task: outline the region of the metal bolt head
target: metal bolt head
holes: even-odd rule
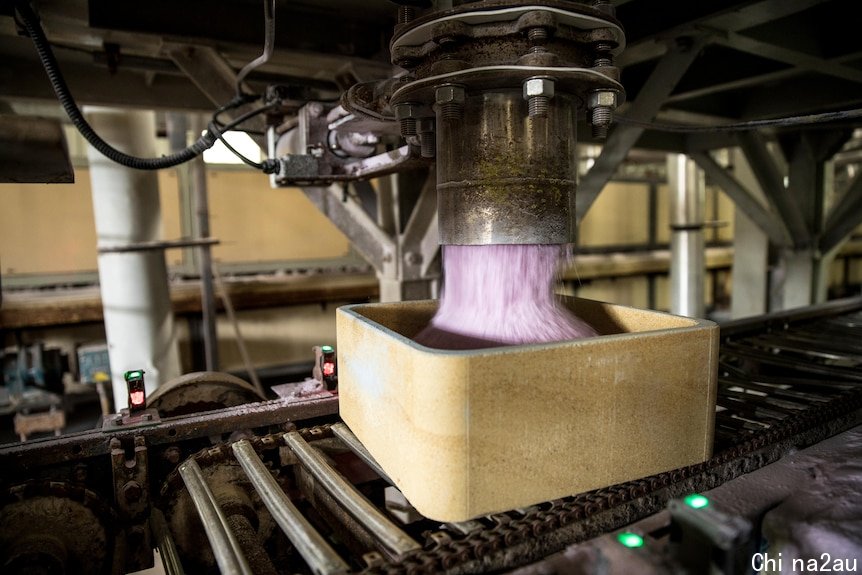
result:
[[[176,464],[179,463],[181,456],[181,452],[179,446],[172,446],[167,448],[164,452],[164,456],[165,460],[172,464]]]
[[[407,264],[412,265],[417,265],[421,264],[423,259],[421,254],[412,251],[406,253],[404,257]]]
[[[403,103],[401,104],[397,104],[394,108],[396,119],[400,120],[402,119],[419,118],[420,112],[420,108],[418,105],[411,103]]]
[[[593,109],[599,107],[605,107],[615,109],[617,105],[617,94],[615,91],[605,90],[598,90],[600,91],[595,91],[589,94],[588,101],[588,109]]]
[[[143,489],[139,483],[135,481],[128,481],[123,487],[123,495],[126,500],[131,503],[139,501],[143,493]]]
[[[545,78],[537,77],[527,79],[523,84],[523,97],[526,99],[539,96],[549,97],[549,98],[554,96],[554,80],[550,78]]]
[[[450,103],[457,104],[464,104],[466,97],[465,91],[462,86],[454,85],[444,85],[437,88],[435,94],[435,99],[437,104],[446,104]]]
[[[86,482],[88,475],[88,468],[86,464],[79,464],[75,466],[73,475],[76,482],[81,483]]]

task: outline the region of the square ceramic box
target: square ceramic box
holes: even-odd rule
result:
[[[705,461],[712,453],[719,327],[712,322],[574,298],[564,298],[565,304],[604,335],[575,341],[463,351],[434,350],[410,340],[428,324],[436,309],[436,301],[344,306],[337,311],[337,327],[340,416],[420,513],[438,521],[456,521],[529,505]]]

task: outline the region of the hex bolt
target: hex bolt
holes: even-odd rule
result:
[[[417,132],[418,105],[411,103],[403,103],[395,106],[395,117],[399,120],[401,128],[401,133],[403,137],[416,136]]]
[[[418,265],[422,263],[423,259],[422,255],[415,252],[410,251],[405,254],[404,259],[405,257],[405,262],[409,265]]]
[[[427,158],[435,158],[436,151],[435,122],[433,118],[423,118],[418,120],[417,129],[420,140],[421,156]]]
[[[86,483],[88,476],[88,468],[86,464],[77,464],[74,469],[73,476],[75,482],[80,483]]]
[[[542,44],[546,42],[548,38],[548,31],[545,27],[537,26],[538,27],[533,27],[528,30],[528,38],[531,44],[535,45]]]
[[[591,112],[592,135],[596,138],[602,139],[607,138],[608,128],[613,118],[613,112],[617,105],[617,92],[609,90],[599,90],[594,92],[590,93],[588,100],[588,108]]]
[[[415,11],[413,7],[409,6],[399,6],[397,13],[397,24],[401,25],[406,24],[413,20],[415,16]]]
[[[594,67],[608,67],[613,65],[613,60],[611,52],[613,46],[607,42],[600,42],[595,45],[596,56],[594,62]]]
[[[458,121],[462,118],[464,106],[466,99],[466,93],[464,87],[456,84],[448,84],[437,87],[435,94],[435,101],[438,107],[442,119],[446,121]]]
[[[143,493],[143,490],[141,486],[138,482],[132,480],[127,482],[123,487],[123,496],[127,502],[134,503],[140,500]]]
[[[613,112],[610,108],[598,107],[592,110],[591,120],[592,128],[591,128],[593,137],[599,139],[603,139],[607,138],[609,126],[613,118]]]
[[[164,451],[163,456],[165,460],[171,464],[175,465],[179,463],[181,456],[181,449],[177,446],[170,446]]]
[[[523,96],[528,104],[528,113],[529,117],[536,117],[547,116],[550,102],[550,99],[554,97],[554,79],[547,77],[532,77],[523,82]]]

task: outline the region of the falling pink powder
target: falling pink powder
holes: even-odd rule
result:
[[[570,340],[597,335],[594,329],[575,316],[558,302],[553,290],[561,249],[559,245],[445,245],[443,251],[445,284],[438,310],[430,324],[416,336],[415,341],[426,346],[441,349],[467,349]]]

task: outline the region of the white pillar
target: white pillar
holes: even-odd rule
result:
[[[670,191],[671,259],[671,313],[692,317],[704,317],[705,313],[704,282],[705,270],[705,259],[703,226],[705,217],[705,175],[692,160],[681,154],[671,154],[668,158],[668,175]]]
[[[176,342],[164,254],[161,250],[100,254],[98,260],[104,320],[111,366],[115,411],[127,406],[127,393],[123,373],[129,370],[144,369],[148,394],[163,382],[180,375],[178,347]],[[124,167],[109,160],[89,145],[88,154],[98,247],[118,246],[161,239],[161,219],[157,172],[135,170]],[[129,154],[141,157],[155,157],[155,116],[153,112],[129,111],[101,108],[85,108],[88,120],[99,135],[115,147]]]

